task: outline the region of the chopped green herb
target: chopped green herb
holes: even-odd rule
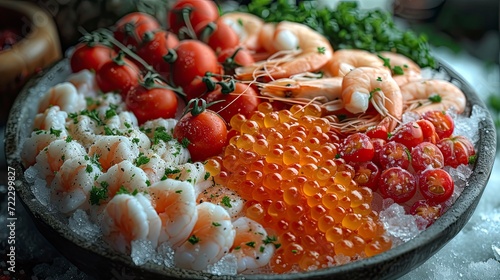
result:
[[[229,208],[233,207],[232,206],[230,202],[230,198],[228,196],[224,196],[221,201],[221,203],[225,206]]]
[[[50,131],[49,133],[56,136],[56,137],[60,137],[60,136],[62,132],[62,130],[59,130],[53,129],[51,126]]]
[[[429,95],[428,100],[431,101],[433,103],[440,103],[442,100],[441,96],[438,94],[434,94],[430,96]]]
[[[264,246],[260,246],[259,250],[262,254],[264,252],[265,248]]]
[[[185,138],[183,138],[181,142],[181,145],[185,148],[187,148],[188,147],[190,143],[189,139]]]
[[[395,75],[404,75],[404,72],[401,66],[394,66],[392,70],[392,71],[394,74]]]
[[[277,249],[282,246],[281,245],[280,243],[275,243],[278,241],[276,236],[266,236],[266,237],[263,241],[263,243],[267,245],[268,244],[274,244],[275,248]]]
[[[199,242],[201,240],[193,234],[190,238],[189,236],[188,242],[189,242],[194,245],[195,244]]]
[[[382,78],[381,77],[377,77],[377,81],[381,82],[382,80]]]
[[[173,139],[172,135],[167,132],[165,127],[157,127],[154,132],[152,141],[154,145],[157,144],[161,141],[167,142]]]
[[[92,168],[91,164],[87,164],[86,168],[86,172],[89,173],[93,172],[93,166]]]
[[[179,193],[178,194],[182,193],[182,190],[176,190],[175,193]]]
[[[325,54],[326,48],[324,47],[318,47],[317,49],[320,54]]]
[[[255,242],[253,241],[251,241],[244,244],[246,245],[253,248],[255,247]]]
[[[221,226],[221,224],[217,222],[213,222],[212,225],[216,227]]]
[[[208,172],[206,172],[204,176],[204,180],[206,180],[212,175]]]
[[[468,162],[469,164],[473,164],[475,163],[477,159],[477,155],[471,155],[473,156],[469,156]]]
[[[68,135],[65,140],[68,144],[70,142],[74,139],[69,135]]]
[[[104,181],[100,183],[100,187],[93,186],[90,191],[89,197],[89,201],[91,205],[99,205],[101,200],[106,200],[108,197],[108,188],[109,184]]]
[[[150,159],[150,158],[141,153],[140,153],[138,157],[135,161],[135,165],[138,167],[145,164],[149,163]]]

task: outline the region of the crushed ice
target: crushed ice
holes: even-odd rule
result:
[[[70,229],[82,237],[86,238],[86,240],[94,240],[99,237],[101,233],[98,225],[91,222],[86,212],[81,209],[77,209],[69,219],[68,224]]]
[[[236,275],[237,273],[237,259],[235,255],[230,253],[224,256],[217,262],[208,266],[206,270],[208,271],[206,272],[216,275]]]
[[[415,237],[420,232],[416,218],[412,215],[405,214],[405,209],[400,205],[393,203],[393,204],[380,212],[380,219],[383,223],[389,236],[394,237],[396,245],[398,245],[403,242],[406,242]]]

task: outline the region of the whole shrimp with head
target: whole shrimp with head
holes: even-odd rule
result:
[[[382,68],[384,65],[382,61],[374,54],[364,50],[352,49],[344,49],[340,50],[336,50],[333,54],[331,58],[321,70],[327,75],[335,77],[343,77],[351,71],[356,68],[361,67],[367,67]]]
[[[251,51],[258,52],[262,50],[262,46],[259,40],[259,34],[261,29],[264,25],[264,20],[257,16],[249,13],[239,12],[232,12],[224,14],[220,17],[223,21],[225,23],[231,27],[239,37],[240,46],[247,49]]]
[[[285,78],[279,79],[265,83],[259,83],[260,91],[261,95],[269,97],[272,99],[293,104],[302,104],[315,103],[319,105],[327,111],[336,111],[342,109],[343,105],[341,100],[342,84],[342,77],[333,77],[317,78],[311,77],[307,78],[307,75],[303,76],[295,76],[291,78]],[[307,74],[310,76],[313,74]]]
[[[461,113],[464,111],[466,104],[466,99],[465,95],[460,88],[450,82],[443,80],[425,80],[423,81],[418,81],[407,83],[401,87],[401,91],[405,107],[403,111],[413,111],[421,114],[427,111],[435,110],[444,111],[451,109],[455,109],[457,113]]]
[[[285,21],[277,23],[267,23],[263,26],[259,35],[259,39],[266,51],[270,54],[269,58],[263,61],[259,61],[250,66],[240,67],[236,69],[236,78],[244,80],[253,80],[262,79],[266,81],[283,78],[288,78],[293,75],[308,72],[313,72],[318,70],[326,64],[331,58],[333,53],[333,49],[330,43],[324,36],[303,24]]]
[[[342,82],[342,101],[345,109],[349,112],[355,114],[364,114],[368,112],[370,103],[376,111],[377,114],[374,119],[368,120],[360,127],[356,129],[363,130],[370,126],[378,124],[384,119],[389,120],[383,122],[387,127],[390,132],[402,118],[403,106],[403,99],[401,91],[399,87],[392,77],[391,72],[382,68],[364,67],[360,67],[354,69],[345,76]],[[377,123],[369,123],[374,121]]]

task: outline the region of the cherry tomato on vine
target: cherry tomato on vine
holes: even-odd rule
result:
[[[397,203],[403,203],[411,199],[415,195],[417,188],[417,182],[415,177],[408,171],[400,167],[390,167],[382,172],[379,179],[379,190],[383,198],[389,198],[393,199]]]
[[[454,121],[450,114],[445,113],[447,112],[439,111],[428,111],[428,112],[423,113],[422,118],[431,122],[434,124],[436,132],[440,139],[446,138],[451,136],[454,130]]]
[[[467,137],[459,135],[460,136],[452,136],[448,138],[441,139],[437,144],[444,157],[444,162],[446,166],[450,166],[455,168],[462,164],[466,165],[470,163],[474,160],[475,154],[475,150],[473,145]]]
[[[110,47],[102,44],[96,43],[81,43],[76,46],[70,58],[70,65],[73,73],[75,73],[85,69],[91,70],[95,72],[105,63],[112,60],[113,57],[116,56],[116,52]]]
[[[340,146],[338,151],[340,156],[348,162],[350,161],[355,162],[360,162],[369,161],[373,159],[374,153],[374,148],[372,143],[370,139],[366,134],[362,133],[355,133],[351,134],[345,138]]]
[[[217,53],[227,49],[233,49],[237,47],[240,43],[238,34],[227,24],[220,18],[215,21],[216,22],[211,22],[201,28],[197,32],[199,40],[204,42],[208,45]]]
[[[175,49],[175,55],[171,56],[171,61],[166,61],[172,64],[171,65],[172,72],[171,73],[172,82],[177,86],[183,87],[189,84],[198,76],[204,76],[208,72],[218,74],[221,72],[221,67],[218,63],[215,53],[210,47],[201,41],[193,40],[182,40]]]
[[[258,110],[258,106],[261,102],[257,93],[251,86],[237,82],[234,85],[234,91],[227,93],[223,93],[224,88],[222,86],[218,85],[215,90],[206,95],[205,100],[209,103],[219,101],[223,102],[214,103],[210,108],[217,113],[229,124],[232,117],[237,114],[241,114],[248,118],[250,118],[253,113]]]
[[[412,159],[411,164],[414,170],[417,172],[425,170],[427,168],[440,168],[444,167],[444,158],[442,153],[437,146],[429,142],[423,142],[418,145],[412,149],[411,154]]]
[[[370,187],[369,188],[375,191],[378,187],[378,180],[380,176],[380,170],[374,162],[370,161],[366,161],[364,162],[354,163],[355,174],[353,180],[360,186]]]
[[[406,170],[410,166],[411,160],[411,153],[409,149],[404,145],[398,142],[392,141],[388,141],[380,150],[378,156],[379,163],[384,170],[391,167],[400,167]]]
[[[211,80],[208,82],[214,85],[219,81],[213,77],[202,76],[196,76],[191,82],[191,83],[186,86],[183,87],[183,93],[184,91],[186,101],[192,100],[193,99],[202,97],[210,92],[209,88],[207,86],[206,79]]]
[[[120,42],[124,45],[132,49],[137,49],[140,45],[146,32],[151,32],[161,28],[159,23],[156,18],[148,14],[140,12],[133,12],[124,16],[117,21],[114,26],[114,30],[113,34],[114,38]]]
[[[235,69],[244,66],[248,66],[254,63],[255,61],[253,57],[249,51],[243,48],[237,48],[225,49],[218,54],[218,61],[223,67],[225,75],[231,75],[235,74]]]
[[[410,149],[422,142],[423,142],[423,133],[422,129],[418,123],[414,121],[403,124],[397,128],[392,134],[389,140],[398,142],[404,145]]]
[[[161,75],[165,78],[168,79],[170,71],[170,64],[165,61],[163,57],[168,54],[169,50],[176,47],[179,43],[177,36],[173,33],[164,30],[160,30],[155,32],[146,32],[141,45],[138,49],[137,53],[142,59],[150,65]]]
[[[210,0],[178,0],[170,9],[167,15],[168,28],[180,37],[185,38],[195,39],[195,28],[217,20],[219,17],[219,13],[216,3]]]
[[[449,173],[442,169],[438,168],[439,169],[427,169],[417,174],[418,180],[418,185],[421,193],[429,202],[434,203],[440,203],[444,202],[449,199],[452,195],[454,190],[454,182],[452,178]]]
[[[176,116],[178,105],[178,99],[176,94],[164,84],[158,80],[146,78],[145,82],[135,88],[134,90],[130,91],[126,97],[126,105],[134,114],[137,118],[140,125],[141,124],[149,120],[160,118],[173,118]]]
[[[173,135],[179,142],[187,146],[193,161],[202,161],[207,159],[210,157],[218,155],[222,152],[227,143],[227,127],[225,121],[217,114],[211,110],[206,109],[204,105],[198,107],[197,103],[199,100],[193,98],[194,107],[180,119],[174,128]],[[188,109],[190,105],[193,103],[188,103]]]
[[[121,94],[124,100],[129,92],[139,84],[140,72],[138,67],[130,60],[124,57],[124,53],[120,52],[116,57],[102,65],[96,73],[96,81],[98,86],[102,92],[117,92]]]
[[[424,219],[427,223],[422,227],[425,228],[429,226],[442,215],[443,211],[443,209],[442,205],[438,204],[431,203],[426,200],[419,200],[414,203],[410,209],[409,213],[414,216],[417,215]]]

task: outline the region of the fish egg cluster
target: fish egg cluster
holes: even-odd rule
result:
[[[321,118],[321,108],[315,105],[294,105],[289,110],[273,111],[272,105],[268,102],[260,104],[258,111],[249,118],[236,114],[231,120],[231,137],[223,155],[209,159],[206,164],[207,171],[214,175],[215,181],[232,189],[245,199],[244,214],[263,225],[276,235],[279,247],[270,263],[272,270],[278,274],[294,270],[309,270],[335,265],[335,256],[340,255],[354,259],[376,255],[391,248],[391,241],[385,234],[384,228],[378,217],[378,213],[372,210],[371,203],[373,197],[371,188],[358,186],[353,179],[355,173],[353,168],[340,158],[336,158],[339,139],[331,129],[328,120]]]

